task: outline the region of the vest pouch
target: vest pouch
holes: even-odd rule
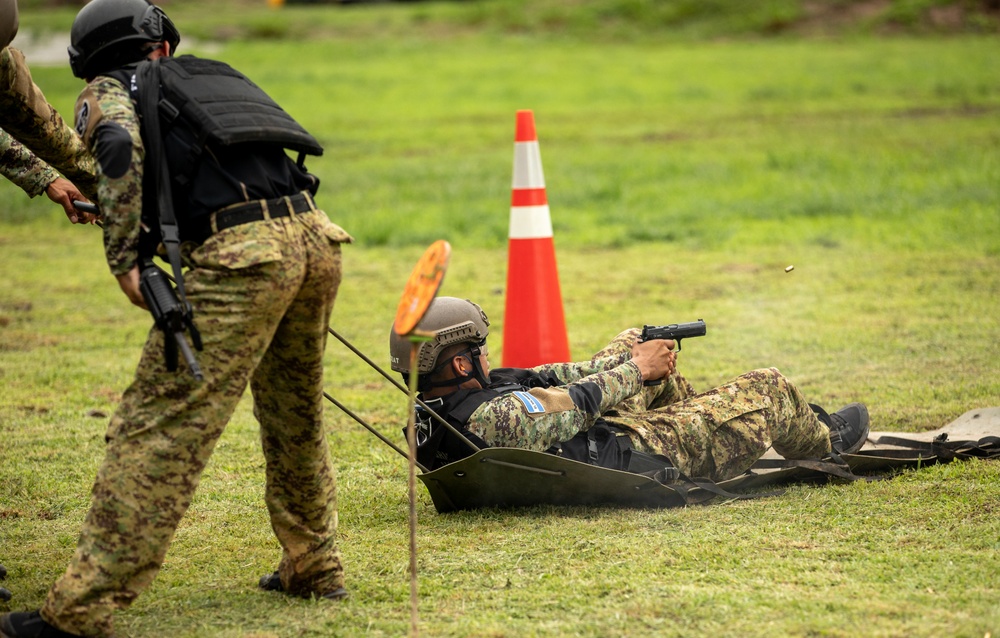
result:
[[[679,473],[668,458],[664,455],[643,453],[633,448],[624,451],[624,469],[629,472],[633,473],[642,474],[654,473],[666,470],[665,476],[671,479],[676,479]]]
[[[600,421],[588,430],[577,433],[573,438],[557,443],[545,452],[573,460],[611,469],[626,470],[628,465],[626,453],[632,449],[631,441],[624,431],[610,426]]]

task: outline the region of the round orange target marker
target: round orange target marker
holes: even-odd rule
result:
[[[439,240],[430,245],[415,266],[405,286],[396,314],[393,329],[397,335],[404,336],[411,334],[415,329],[433,301],[442,282],[448,266],[451,250],[450,244],[444,240]]]

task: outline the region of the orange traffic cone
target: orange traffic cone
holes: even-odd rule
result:
[[[507,289],[503,334],[503,366],[526,368],[546,363],[567,362],[570,357],[554,249],[553,234],[538,143],[532,110],[517,111],[509,234]]]

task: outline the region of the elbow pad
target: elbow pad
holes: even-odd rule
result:
[[[590,382],[585,382],[572,385],[568,388],[569,394],[575,406],[580,410],[588,414],[599,414],[602,397],[602,392],[597,384]]]
[[[103,174],[110,178],[115,179],[123,177],[128,171],[131,165],[133,145],[131,136],[125,128],[114,122],[103,122],[98,125],[93,134],[95,141],[95,156]]]

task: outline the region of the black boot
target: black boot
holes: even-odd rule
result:
[[[40,616],[38,611],[32,612],[18,612],[6,614],[0,617],[0,637],[5,638],[79,638],[78,634],[72,634],[61,630],[48,623]]]
[[[263,575],[260,579],[258,584],[259,588],[268,591],[276,591],[283,592],[284,590],[282,583],[281,583],[278,570],[272,573]]]
[[[0,587],[0,602],[9,602],[12,598],[12,594],[7,588]],[[0,580],[6,579],[7,574],[7,569],[2,565],[0,565]]]
[[[842,408],[833,414],[829,414],[822,408],[816,405],[810,404],[818,419],[828,427],[833,453],[837,455],[855,453],[861,448],[867,439],[869,431],[869,416],[866,406],[860,403],[852,403]]]
[[[260,579],[258,584],[259,588],[268,591],[275,591],[284,593],[284,588],[281,582],[278,570],[272,573],[263,575]],[[348,595],[347,589],[340,587],[332,591],[321,594],[317,594],[318,597],[330,600],[340,600],[346,598]]]

